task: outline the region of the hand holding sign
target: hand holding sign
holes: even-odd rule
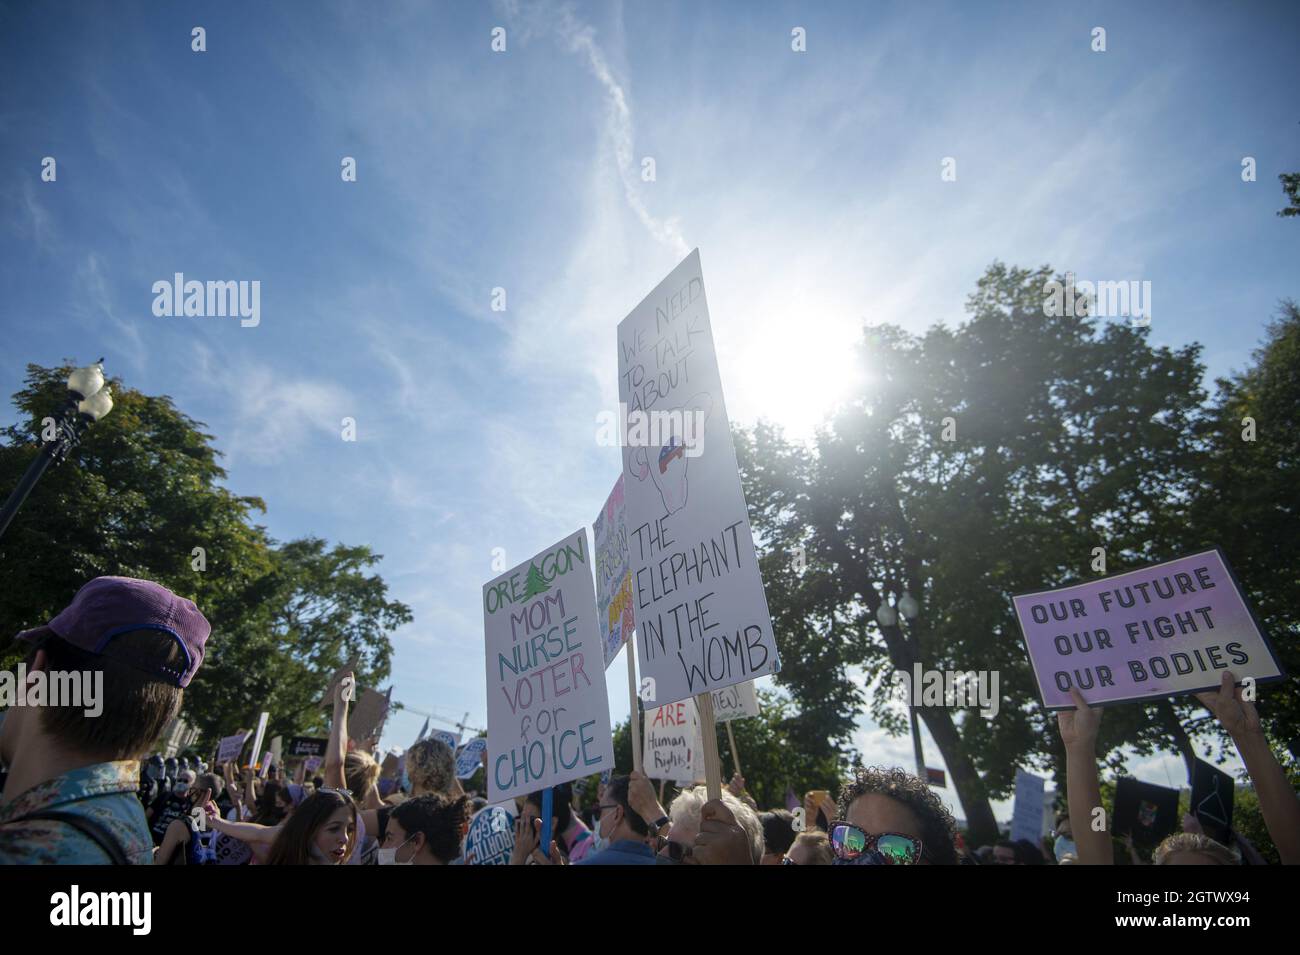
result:
[[[1062,740],[1067,749],[1076,748],[1093,752],[1101,718],[1101,709],[1089,707],[1077,687],[1072,687],[1070,693],[1077,709],[1057,711],[1058,725]]]
[[[1262,732],[1259,716],[1254,703],[1243,699],[1241,689],[1235,686],[1235,677],[1231,671],[1225,671],[1222,676],[1220,687],[1217,691],[1208,691],[1195,694],[1197,698],[1212,713],[1235,740],[1245,736]]]
[[[757,861],[752,857],[749,839],[743,828],[739,825],[730,809],[719,799],[706,802],[702,809],[699,829],[690,858],[693,864],[712,865],[752,865]]]

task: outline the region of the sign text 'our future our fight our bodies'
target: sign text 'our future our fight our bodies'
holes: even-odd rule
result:
[[[646,702],[669,702],[778,671],[779,663],[724,402],[699,259],[696,249],[617,326],[620,400],[633,411],[664,414],[668,421],[691,419],[703,427],[694,456],[686,453],[684,436],[672,432],[662,446],[637,446],[631,434],[623,448],[626,511],[642,694]]]
[[[1212,550],[1095,581],[1012,598],[1045,706],[1049,708],[1074,708],[1070,690],[1077,686],[1089,704],[1107,703],[1167,696],[1218,687],[1223,671],[1230,670],[1239,682],[1247,678],[1263,684],[1285,676],[1244,600],[1220,551]]]
[[[597,623],[590,553],[583,528],[483,587],[488,707],[489,799],[497,802],[607,769],[614,765],[600,635]]]

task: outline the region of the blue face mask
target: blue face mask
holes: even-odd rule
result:
[[[1068,853],[1077,857],[1077,849],[1073,839],[1064,835],[1057,836],[1054,846],[1054,854],[1058,862]]]

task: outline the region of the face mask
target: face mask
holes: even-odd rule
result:
[[[603,836],[601,831],[603,827],[603,815],[593,830],[590,839],[592,844],[590,852],[599,852],[609,847],[610,843],[609,839]]]
[[[412,836],[395,848],[382,848],[378,850],[378,865],[413,865],[414,852],[411,859],[403,863],[397,863],[396,858],[397,852],[412,840],[415,836]]]
[[[1076,846],[1073,840],[1065,835],[1057,836],[1054,846],[1054,853],[1058,862],[1067,854],[1074,854],[1077,858],[1077,851]]]
[[[185,794],[188,790],[190,785],[188,781],[178,780],[173,784],[173,792],[179,795]]]

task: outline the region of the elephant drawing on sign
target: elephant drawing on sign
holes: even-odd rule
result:
[[[658,448],[636,447],[633,452],[633,474],[640,481],[650,478],[659,492],[665,507],[665,517],[684,508],[687,502],[689,488],[687,476],[689,458],[684,431],[687,418],[694,422],[695,442],[702,443],[708,418],[712,408],[712,398],[706,393],[700,393],[688,400],[682,408],[663,413],[671,428],[666,444]],[[681,415],[675,415],[673,411],[680,411]]]

